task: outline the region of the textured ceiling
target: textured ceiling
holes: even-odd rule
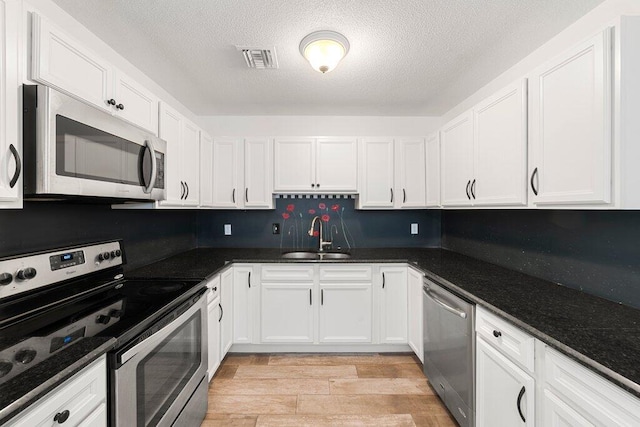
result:
[[[595,0],[53,0],[198,115],[441,115],[527,55],[601,2]],[[298,51],[299,42],[306,34],[321,29],[337,30],[349,39],[352,49],[335,71],[324,75],[312,70]],[[280,69],[275,70],[248,70],[235,46],[276,47]]]

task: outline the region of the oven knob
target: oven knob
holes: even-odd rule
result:
[[[105,260],[109,260],[111,256],[109,252],[105,252],[104,251],[103,256]]]
[[[14,358],[16,362],[23,364],[27,364],[33,361],[35,358],[37,354],[36,350],[27,348],[28,349],[22,349],[20,350],[16,353]]]
[[[103,324],[107,325],[110,321],[110,316],[106,315],[98,315],[96,319],[96,323]]]
[[[13,280],[13,276],[9,273],[1,273],[0,276],[0,285],[9,285]]]
[[[5,376],[12,370],[13,364],[10,362],[6,360],[0,360],[0,378],[4,377]]]
[[[25,281],[28,280],[32,279],[37,276],[37,272],[35,268],[28,267],[26,268],[18,271],[17,276],[16,274],[17,279]]]
[[[116,252],[116,251],[111,251],[110,255],[112,259],[114,259],[118,256]]]
[[[113,309],[109,311],[109,316],[115,318],[119,318],[122,316],[123,312],[123,310]]]
[[[119,249],[115,251],[115,255],[116,257],[120,257],[122,253],[121,250],[120,251]]]

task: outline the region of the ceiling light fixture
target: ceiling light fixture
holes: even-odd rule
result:
[[[348,53],[350,46],[346,37],[339,33],[332,31],[323,30],[314,32],[303,38],[299,47],[301,53],[309,62],[314,69],[324,74],[333,70],[344,56]]]

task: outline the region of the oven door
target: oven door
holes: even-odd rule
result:
[[[124,349],[115,355],[119,366],[115,371],[113,387],[115,408],[115,427],[171,426],[178,417],[184,418],[183,409],[194,413],[188,414],[190,419],[198,418],[200,423],[206,414],[207,393],[206,386],[202,387],[207,368],[207,344],[206,299],[201,297],[199,301],[167,325],[140,343],[129,349]],[[167,321],[162,318],[156,325]]]
[[[36,194],[46,194],[136,199],[143,200],[160,200],[164,198],[164,171],[166,143],[153,135],[105,112],[85,104],[45,86],[24,86],[26,111],[35,103],[35,123],[29,125],[29,116],[25,114],[25,126],[36,126],[33,135],[35,147]]]

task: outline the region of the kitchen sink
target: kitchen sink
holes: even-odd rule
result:
[[[293,251],[282,254],[281,258],[287,259],[310,260],[331,260],[348,259],[352,256],[350,254],[342,252],[322,252],[322,253],[307,251]]]

